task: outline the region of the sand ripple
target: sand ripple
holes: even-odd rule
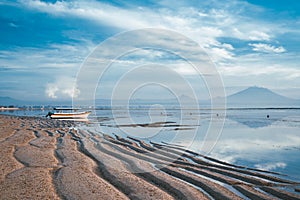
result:
[[[62,121],[25,117],[0,116],[1,125],[0,130],[0,199],[223,199],[300,199],[299,190],[299,183],[288,180],[276,173],[247,168],[242,166],[237,166],[186,150],[180,147],[168,144],[149,143],[133,138],[124,138],[92,132],[78,131],[71,128],[76,125],[69,121]]]

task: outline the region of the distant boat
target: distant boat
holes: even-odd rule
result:
[[[52,119],[87,119],[89,114],[92,113],[89,111],[77,112],[78,108],[53,108],[58,112],[53,113],[51,112],[47,112],[49,113],[45,116],[48,117],[48,116]],[[66,112],[66,111],[70,111],[71,112]]]
[[[0,110],[6,111],[7,110],[19,110],[19,108],[15,107],[0,107]]]

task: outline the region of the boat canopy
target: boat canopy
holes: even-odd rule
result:
[[[82,108],[54,108],[54,110],[80,110]]]

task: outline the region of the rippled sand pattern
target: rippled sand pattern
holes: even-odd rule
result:
[[[299,183],[294,182],[284,179],[276,173],[257,170],[225,163],[172,145],[164,144],[149,143],[133,138],[122,138],[118,136],[113,137],[103,134],[72,129],[76,125],[69,121],[50,120],[39,118],[4,116],[0,116],[0,199],[223,199],[300,199],[299,190]]]

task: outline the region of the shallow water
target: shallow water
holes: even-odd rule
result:
[[[291,179],[300,180],[300,110],[248,110],[246,111],[229,111],[226,120],[220,139],[211,153],[211,156],[232,163],[262,169],[274,171],[289,175]],[[269,119],[265,117],[268,113],[270,117]]]
[[[139,137],[147,141],[166,142],[184,146],[197,152],[206,154],[210,156],[233,164],[244,165],[249,167],[274,171],[289,175],[291,179],[300,181],[300,109],[236,109],[228,110],[223,122],[223,111],[217,110],[172,110],[165,110],[165,114],[157,110],[130,110],[130,116],[126,115],[126,110],[117,110],[113,115],[110,110],[102,111],[97,111],[97,116],[108,116],[106,120],[100,122],[96,122],[96,126],[92,125],[95,130],[110,134],[115,133],[124,137],[128,136]],[[153,122],[176,122],[170,125],[179,125],[178,127],[165,124],[161,127],[122,127],[122,125],[144,124]],[[205,145],[213,148],[205,148]],[[221,131],[219,136],[217,131]],[[192,130],[186,130],[187,127]],[[121,127],[115,126],[120,124]]]
[[[236,109],[226,110],[226,118],[223,110],[187,110],[154,108],[156,109],[133,109],[129,110],[123,109],[109,110],[111,109],[97,110],[91,115],[89,124],[84,124],[80,127],[88,130],[110,134],[114,133],[124,137],[129,136],[141,138],[147,141],[164,142],[182,145],[190,149],[233,164],[244,165],[250,167],[274,171],[289,175],[290,180],[291,179],[300,181],[300,109]],[[21,111],[2,112],[0,113],[7,114],[29,116],[37,116],[44,117],[47,113],[47,111],[36,110],[32,111]]]

